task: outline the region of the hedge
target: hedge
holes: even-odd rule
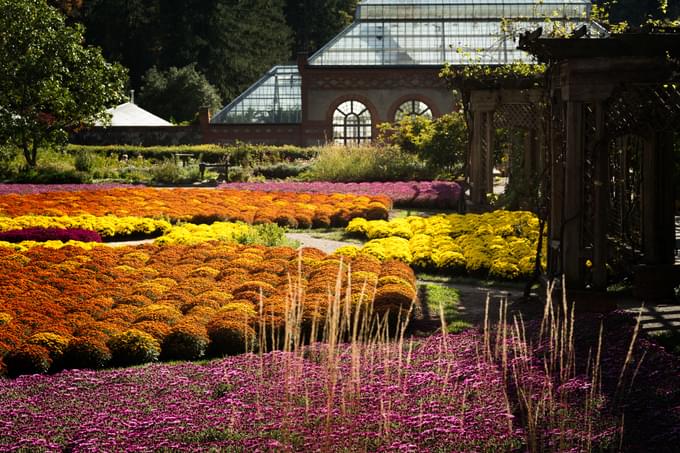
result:
[[[66,151],[71,154],[77,154],[83,152],[132,157],[140,156],[149,159],[162,160],[175,158],[175,154],[193,154],[200,158],[202,162],[211,163],[216,163],[224,160],[225,156],[229,156],[230,164],[242,166],[246,165],[250,166],[300,160],[308,160],[317,156],[320,151],[318,147],[305,148],[292,146],[255,145],[240,143],[239,144],[227,145],[208,144],[202,145],[156,146],[149,147],[129,145],[90,146],[72,144],[67,146]]]

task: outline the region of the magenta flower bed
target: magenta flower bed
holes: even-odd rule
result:
[[[201,364],[158,365],[96,372],[71,370],[53,376],[37,375],[0,380],[0,449],[63,451],[146,451],[161,449],[184,451],[376,451],[380,452],[527,451],[530,443],[526,420],[519,407],[513,381],[506,387],[500,362],[487,362],[479,357],[484,349],[483,335],[473,330],[461,334],[418,340],[400,356],[395,344],[360,349],[360,366],[354,369],[349,349],[340,354],[335,373],[325,360],[326,346],[308,347],[303,354],[276,352],[260,356],[249,354]],[[602,396],[587,415],[584,397],[590,392],[589,377],[581,374],[563,385],[550,387],[539,355],[512,358],[507,364],[510,377],[519,361],[530,365],[519,379],[536,401],[547,387],[556,398],[562,395],[556,420],[539,420],[536,436],[538,451],[584,451],[584,444],[596,452],[618,448],[621,416],[625,412],[623,451],[668,451],[680,441],[680,378],[678,359],[643,337],[636,347],[620,393],[615,389],[632,330],[630,316],[617,314],[604,319],[602,370]],[[577,368],[585,367],[597,339],[601,318],[577,319]],[[529,337],[536,335],[537,327],[529,323]]]
[[[0,232],[0,241],[4,241],[14,243],[25,241],[32,241],[43,242],[51,240],[57,240],[66,242],[70,240],[86,242],[103,242],[99,233],[95,231],[73,228],[69,229],[51,228],[45,228],[35,227],[30,228]]]
[[[477,364],[476,356],[479,340],[473,333],[450,338],[449,353],[441,357],[441,337],[434,337],[414,349],[410,365],[399,363],[393,346],[367,352],[374,360],[364,360],[356,380],[352,379],[350,355],[341,356],[334,393],[327,385],[332,381],[325,363],[315,359],[321,350],[311,349],[306,358],[279,352],[264,355],[262,363],[257,355],[242,355],[206,364],[154,365],[141,368],[96,372],[90,371],[69,371],[53,376],[35,375],[0,381],[0,450],[6,447],[60,451],[66,446],[72,451],[151,451],[162,448],[190,451],[214,449],[233,451],[398,451],[417,452],[440,451],[508,451],[522,445],[522,431],[509,427],[510,418],[504,403],[501,373],[494,365]]]
[[[373,182],[351,183],[315,182],[275,182],[253,183],[226,183],[219,186],[221,188],[248,190],[284,192],[329,193],[345,193],[375,195],[385,195],[391,198],[396,206],[409,207],[415,207],[456,208],[461,194],[461,186],[454,182],[440,181],[410,181],[406,182]]]
[[[29,194],[49,192],[70,192],[90,190],[99,190],[124,187],[139,187],[137,185],[114,183],[103,183],[101,184],[0,184],[0,195],[11,194]]]

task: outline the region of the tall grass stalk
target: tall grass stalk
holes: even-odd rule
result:
[[[407,329],[415,301],[408,307],[376,317],[370,299],[377,289],[364,280],[358,295],[353,292],[351,267],[341,261],[338,265],[335,281],[329,285],[325,300],[307,304],[300,255],[296,275],[289,275],[283,319],[277,321],[273,313],[265,316],[264,298],[260,296],[257,340],[245,334],[246,351],[257,352],[262,358],[267,350],[282,348],[287,407],[282,408],[287,426],[300,421],[291,415],[301,403],[307,415],[311,413],[305,367],[312,363],[324,370],[322,382],[315,383],[323,389],[324,420],[317,419],[320,438],[319,449],[331,452],[336,417],[352,417],[361,406],[362,388],[368,382],[381,382],[384,387],[406,393],[407,377],[417,340],[407,338]],[[491,297],[487,294],[484,318],[477,357],[477,367],[495,366],[503,383],[508,432],[515,432],[515,424],[524,427],[527,451],[590,451],[597,446],[592,441],[601,426],[593,424],[602,419],[599,410],[603,400],[601,363],[603,352],[604,327],[601,323],[595,349],[588,352],[585,368],[577,367],[575,339],[575,309],[564,294],[558,301],[553,299],[554,284],[549,284],[539,330],[532,337],[522,315],[508,318],[508,299],[499,300],[497,321],[492,322],[490,314]],[[443,384],[434,393],[445,400],[447,393],[462,395],[454,415],[463,419],[476,391],[466,380],[452,380],[452,363],[458,352],[451,348],[442,304],[440,304],[441,341],[433,349],[432,370]],[[386,390],[380,390],[375,400],[380,417],[376,429],[387,445],[394,435],[395,398]],[[631,386],[640,369],[644,356],[635,364],[633,352],[639,329],[640,316],[619,376],[616,394]],[[569,386],[576,383],[583,398],[583,406],[575,408],[569,398]],[[261,358],[257,375],[262,385],[268,373]],[[427,415],[427,401],[412,402],[420,408],[422,419]],[[622,439],[624,418],[621,417],[617,435]],[[306,382],[301,394],[298,382]],[[582,415],[581,421],[575,421],[574,414]],[[261,394],[258,401],[264,401],[268,395]],[[366,444],[366,451],[376,446]]]

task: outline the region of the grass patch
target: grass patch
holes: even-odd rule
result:
[[[411,216],[430,217],[441,214],[454,214],[459,212],[455,210],[439,209],[432,209],[410,208],[393,208],[389,213],[389,219],[405,218],[406,217]]]
[[[448,333],[457,333],[473,326],[471,324],[461,319],[458,307],[460,299],[460,295],[456,289],[451,287],[430,283],[422,284],[420,293],[424,307],[429,313],[430,317],[435,318],[440,317],[440,313],[443,313]]]
[[[488,288],[504,288],[518,290],[523,290],[525,286],[526,282],[522,281],[497,280],[489,279],[484,279],[463,275],[453,275],[428,271],[416,271],[416,278],[420,281],[428,283],[447,284],[456,284],[474,286]]]

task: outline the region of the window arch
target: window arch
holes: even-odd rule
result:
[[[350,100],[342,103],[337,107],[333,115],[332,126],[333,124],[333,139],[336,144],[344,145],[348,145],[370,143],[372,138],[372,131],[371,114],[366,105],[356,100]]]
[[[429,106],[423,102],[418,100],[409,100],[403,103],[396,109],[394,121],[398,122],[405,118],[409,118],[422,117],[430,119],[433,117],[432,112]]]

